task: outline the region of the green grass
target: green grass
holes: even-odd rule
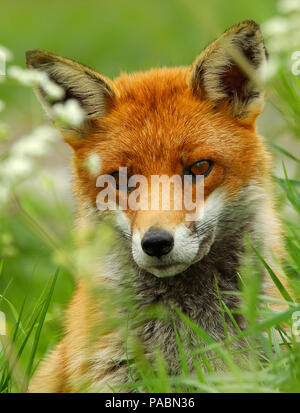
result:
[[[182,373],[175,377],[168,376],[166,364],[161,354],[157,353],[155,364],[150,364],[141,353],[138,364],[138,378],[130,383],[137,391],[164,392],[300,392],[300,337],[293,336],[283,325],[292,327],[292,314],[300,310],[300,306],[280,282],[274,271],[255,248],[251,245],[261,265],[257,269],[250,266],[243,268],[240,275],[242,289],[240,294],[244,304],[241,310],[245,316],[249,326],[245,331],[241,331],[234,318],[235,314],[228,309],[219,294],[219,302],[226,332],[226,314],[236,327],[236,335],[229,337],[225,334],[226,339],[222,342],[217,342],[174,307],[175,312],[196,335],[199,340],[198,348],[191,350],[176,333],[182,369]],[[54,289],[64,288],[63,272],[56,269],[49,273],[48,281],[43,283],[43,289],[40,295],[24,293],[16,300],[8,296],[11,283],[7,283],[0,297],[0,308],[4,310],[8,317],[9,335],[2,340],[3,348],[0,358],[0,392],[26,391],[30,376],[35,370],[41,358],[58,339],[57,331],[60,327],[61,317],[55,313],[52,300]],[[41,218],[39,214],[46,214],[35,203],[35,199],[27,198],[22,207],[18,201],[15,206],[23,218],[22,222],[35,240],[39,239],[48,249],[48,253],[60,250],[60,259],[48,257],[52,261],[65,263],[69,271],[65,277],[72,273],[72,268],[68,264],[72,257],[71,247],[72,241],[60,237],[51,230],[51,216],[49,212]],[[286,176],[279,181],[283,196],[293,209],[297,218],[292,222],[286,221],[286,241],[288,256],[282,268],[293,290],[294,296],[299,298],[300,272],[300,235],[295,225],[299,222],[299,186]],[[260,294],[262,267],[266,269],[283,299],[275,300]],[[286,309],[280,313],[270,310],[270,303],[286,304]],[[187,360],[192,358],[196,373],[191,374]],[[1,263],[2,272],[9,264],[9,259],[4,259]],[[222,364],[222,371],[215,372],[215,363]],[[237,349],[235,345],[239,341],[243,341],[243,349]],[[58,295],[54,298],[57,304],[59,299]],[[51,212],[56,218],[55,209]],[[31,247],[36,249],[36,243]],[[45,227],[45,221],[49,227]]]
[[[138,391],[159,392],[300,392],[300,337],[293,336],[287,326],[292,327],[292,316],[300,307],[300,182],[299,151],[293,150],[299,143],[299,78],[292,76],[285,66],[268,85],[269,99],[273,106],[269,106],[259,122],[259,129],[265,136],[275,159],[274,186],[284,230],[287,255],[278,266],[288,279],[292,293],[287,291],[275,275],[277,268],[271,268],[259,251],[252,246],[258,258],[259,267],[247,266],[240,273],[242,309],[248,323],[247,331],[241,331],[235,320],[235,314],[228,309],[219,294],[219,302],[225,331],[228,317],[236,327],[236,335],[218,343],[176,309],[177,314],[199,339],[199,347],[191,350],[185,340],[177,334],[177,341],[182,369],[181,375],[169,377],[163,356],[157,352],[155,364],[150,364],[141,352],[136,366],[138,377],[129,384]],[[240,20],[253,18],[261,23],[275,14],[276,0],[244,2],[214,0],[204,5],[192,0],[113,1],[109,2],[89,0],[84,3],[75,0],[71,5],[54,0],[49,4],[32,0],[24,1],[2,3],[1,43],[14,51],[15,59],[14,64],[24,65],[24,50],[40,47],[73,58],[96,68],[106,75],[115,76],[121,71],[143,70],[153,66],[190,64],[205,45],[227,27]],[[53,168],[40,162],[36,167],[35,185],[17,185],[12,200],[0,210],[0,310],[6,314],[8,335],[0,337],[2,345],[0,353],[0,392],[15,392],[26,391],[29,380],[43,356],[49,352],[63,335],[62,314],[74,290],[74,278],[74,206],[56,185],[55,178],[39,176],[44,169],[52,172]],[[31,91],[8,81],[0,84],[0,96],[7,104],[7,109],[0,115],[8,125],[12,142],[42,122],[42,112]],[[262,266],[266,268],[282,298],[276,301],[287,306],[280,312],[271,311],[270,304],[275,301],[260,294]],[[66,165],[69,157],[62,145],[48,155],[56,166]],[[103,244],[108,242],[110,235],[108,231],[100,236]],[[5,142],[0,151],[0,156],[5,155],[8,146]],[[191,358],[195,367],[194,374],[188,370]],[[244,342],[243,350],[238,350],[235,344],[240,341]],[[216,363],[222,364],[222,371],[216,372],[214,367]]]

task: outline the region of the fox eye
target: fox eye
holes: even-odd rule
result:
[[[210,160],[201,160],[199,161],[198,161],[189,167],[188,166],[187,173],[192,175],[194,176],[197,175],[201,175],[206,176],[210,173],[213,167],[213,162]]]
[[[130,176],[128,176],[125,174],[118,171],[116,171],[110,174],[112,178],[113,178],[111,182],[114,187],[118,190],[126,192],[126,191],[130,191],[133,189],[132,187],[128,185],[128,183]]]

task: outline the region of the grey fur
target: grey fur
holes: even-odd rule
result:
[[[122,280],[115,280],[116,284],[133,287],[136,302],[135,315],[150,306],[160,304],[170,310],[170,319],[155,319],[139,324],[133,318],[131,329],[140,336],[145,352],[150,360],[153,356],[154,349],[159,349],[166,359],[170,374],[180,374],[181,365],[178,356],[178,347],[173,326],[174,321],[181,340],[186,341],[193,349],[198,345],[196,336],[174,312],[173,307],[177,308],[196,324],[208,333],[216,341],[224,340],[225,336],[223,320],[216,285],[216,279],[222,300],[231,311],[237,310],[240,305],[240,300],[236,295],[224,294],[224,292],[240,292],[237,274],[245,257],[244,240],[245,235],[250,237],[255,244],[261,237],[257,231],[257,214],[265,197],[258,187],[251,186],[243,189],[239,198],[225,209],[222,214],[204,225],[195,226],[194,231],[199,234],[214,230],[216,235],[207,255],[199,261],[193,264],[185,271],[173,277],[159,278],[138,267],[129,255],[131,239],[127,237],[122,238],[125,248],[124,259],[129,260],[131,269]],[[122,359],[122,365],[116,373],[122,381],[128,381],[128,373]],[[229,317],[225,314],[227,329],[230,336],[238,332]],[[245,328],[245,321],[241,315],[236,315],[235,320],[241,329]],[[236,341],[233,348],[239,348],[244,344],[240,341]],[[188,361],[192,370],[192,357]],[[222,366],[222,363],[217,361],[215,366]]]

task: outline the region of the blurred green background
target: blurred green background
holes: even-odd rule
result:
[[[3,0],[1,4],[1,25],[0,30],[1,42],[14,52],[16,64],[24,64],[24,53],[27,49],[44,48],[83,62],[97,68],[107,75],[112,76],[118,75],[120,71],[144,70],[152,66],[190,64],[198,52],[210,41],[228,26],[244,19],[255,19],[258,23],[263,22],[275,13],[277,1],[271,0],[244,2],[229,0],[196,1],[192,0],[153,0],[147,1],[139,0],[88,0],[84,1],[74,0],[67,2],[55,0],[44,2],[34,0],[20,1],[22,0],[8,1]]]
[[[154,66],[190,65],[206,44],[222,33],[227,27],[244,19],[253,19],[261,24],[276,13],[276,0],[253,0],[245,2],[229,0],[198,1],[194,0],[118,0],[104,1],[100,0],[70,1],[53,0],[45,2],[33,0],[2,0],[1,5],[0,30],[0,43],[11,50],[14,55],[13,64],[25,67],[25,51],[29,49],[42,48],[84,63],[111,77],[117,76],[122,71],[130,72],[148,69]],[[16,202],[12,202],[0,216],[0,244],[4,265],[0,280],[0,290],[15,307],[17,313],[27,295],[26,307],[27,315],[31,314],[33,303],[40,294],[57,267],[51,248],[39,235],[34,225],[22,210],[30,211],[39,223],[54,232],[61,242],[68,242],[69,233],[72,232],[75,207],[71,194],[71,174],[69,166],[71,151],[61,142],[37,165],[36,174],[23,187],[22,197]],[[32,91],[9,80],[0,84],[0,98],[6,102],[6,108],[1,117],[10,127],[11,139],[9,144],[28,132],[45,120],[45,116]],[[48,350],[60,336],[62,310],[71,295],[74,284],[72,276],[65,270],[61,270],[50,309],[47,316],[39,348],[39,356]],[[261,133],[267,133],[274,124],[274,116],[268,114],[268,107],[261,123]],[[0,309],[6,313],[9,321],[14,319],[14,309],[4,301]],[[3,143],[0,155],[5,153],[8,143]]]
[[[24,55],[26,50],[40,48],[77,60],[94,68],[111,77],[116,76],[123,71],[136,71],[148,69],[154,66],[190,65],[203,47],[228,27],[244,19],[254,19],[259,23],[263,22],[274,14],[276,7],[276,0],[241,2],[234,0],[213,0],[207,1],[185,0],[116,0],[106,1],[100,0],[72,1],[64,2],[56,0],[45,2],[30,0],[25,1],[19,0],[9,1],[3,0],[1,6],[0,43],[13,51],[15,58],[13,64],[24,66]],[[14,119],[21,117],[25,123],[28,118],[28,105],[36,107],[30,90],[24,97],[24,90],[2,85],[1,94],[8,102],[14,102]]]

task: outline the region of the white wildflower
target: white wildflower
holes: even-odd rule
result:
[[[280,0],[277,5],[278,11],[281,13],[289,13],[295,11],[300,11],[300,0]]]
[[[58,85],[50,80],[47,74],[38,70],[34,69],[24,69],[20,67],[16,66],[10,66],[8,70],[8,75],[23,85],[31,87],[35,87],[40,86],[44,91],[49,98],[54,99],[62,99],[64,96],[64,90]]]
[[[5,60],[5,62],[11,61],[13,59],[13,55],[11,51],[5,47],[1,45],[0,46],[0,56],[2,56]]]
[[[8,75],[12,78],[20,83],[25,86],[31,86],[29,87],[37,86],[42,82],[44,81],[46,74],[33,69],[24,69],[20,67],[16,66],[10,66],[8,70]]]
[[[91,153],[86,159],[84,164],[89,173],[93,176],[95,176],[99,175],[101,167],[101,159],[99,155],[95,153]]]
[[[290,20],[284,17],[276,16],[268,20],[262,25],[262,29],[266,36],[279,36],[285,34],[289,31],[290,27]]]
[[[83,110],[77,100],[73,99],[69,99],[64,103],[60,103],[54,104],[52,108],[55,118],[65,124],[69,126],[78,127],[81,125],[84,120],[85,115]]]
[[[1,82],[5,79],[6,71],[6,62],[10,60],[12,57],[11,53],[9,50],[2,46],[0,46],[0,82]]]
[[[53,82],[47,77],[46,77],[40,86],[42,87],[47,96],[54,100],[58,100],[64,98],[65,94],[65,93],[62,87]]]
[[[280,67],[280,63],[278,59],[277,58],[272,56],[269,59],[266,63],[266,67],[265,76],[266,80],[268,80],[272,78],[277,74]]]
[[[273,54],[277,54],[286,51],[286,49],[289,49],[289,43],[284,35],[282,37],[271,39],[268,42],[268,50]]]
[[[16,178],[23,178],[27,176],[32,170],[33,166],[32,160],[27,158],[8,157],[7,159],[2,162],[1,169],[0,171],[2,176],[2,179],[7,181],[7,183],[13,182]]]
[[[16,157],[35,156],[41,156],[47,153],[48,149],[48,144],[54,142],[58,138],[58,134],[55,129],[46,125],[37,127],[31,134],[25,136],[17,142],[16,142],[11,151],[12,156]]]
[[[263,83],[269,80],[274,77],[277,73],[279,69],[280,64],[278,59],[276,57],[272,56],[269,59],[263,63],[259,69],[258,76],[259,81]]]
[[[49,144],[53,143],[59,136],[57,131],[53,128],[47,125],[42,125],[35,129],[32,133],[25,136],[15,143],[12,147],[7,158],[0,163],[0,175],[1,179],[0,188],[0,203],[5,201],[8,197],[12,187],[14,185],[19,181],[28,177],[34,170],[34,158],[43,155],[49,151]]]

